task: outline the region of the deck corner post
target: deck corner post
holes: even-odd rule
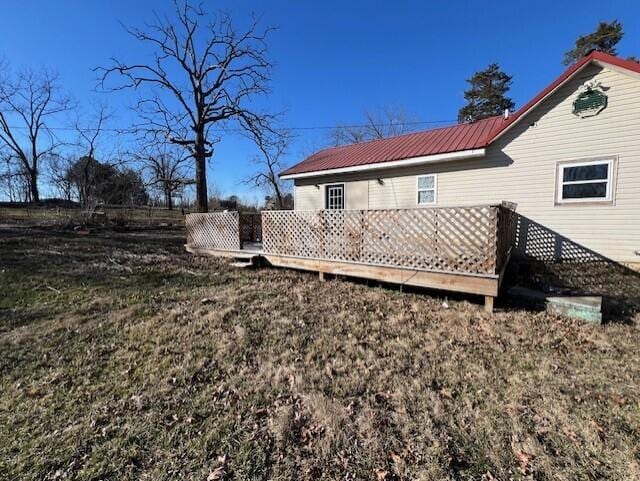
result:
[[[494,297],[492,296],[486,295],[484,299],[484,311],[490,314],[493,314],[494,306]]]
[[[322,271],[318,271],[319,279],[322,283],[323,282],[325,281],[325,277],[324,274],[326,274]]]

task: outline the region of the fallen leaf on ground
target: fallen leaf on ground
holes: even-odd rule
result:
[[[217,457],[217,464],[220,464],[210,472],[207,478],[207,481],[217,481],[223,478],[225,474],[226,470],[226,455]]]
[[[516,455],[519,465],[519,470],[523,475],[528,473],[531,461],[536,457],[532,454],[521,451]]]
[[[402,458],[397,454],[392,452],[391,454],[390,452],[390,457],[391,459],[396,465],[402,463]]]
[[[389,473],[386,470],[382,469],[376,469],[375,472],[377,481],[384,481],[386,480]]]

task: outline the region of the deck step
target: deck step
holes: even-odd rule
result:
[[[547,298],[546,310],[548,312],[582,320],[589,323],[598,324],[602,323],[602,296],[554,296]]]
[[[247,261],[238,261],[232,262],[229,264],[233,267],[238,268],[249,268],[254,266],[254,264],[252,260],[251,259]]]
[[[589,323],[598,324],[602,323],[602,308],[603,300],[601,296],[559,295],[550,295],[541,291],[519,286],[515,286],[506,291],[510,296],[525,299],[531,302],[544,306],[547,312],[581,320]]]
[[[229,257],[235,261],[246,262],[253,262],[254,260],[257,256],[252,254],[253,255],[243,255],[239,254],[237,255],[233,255]]]

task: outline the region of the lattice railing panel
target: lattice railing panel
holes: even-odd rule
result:
[[[498,206],[481,206],[475,207],[415,209],[367,210],[281,211],[263,211],[263,249],[265,253],[330,260],[355,262],[368,264],[464,273],[495,274],[497,258],[496,250]]]
[[[240,237],[239,212],[214,212],[212,213],[200,213],[187,215],[185,221],[187,233],[187,241],[189,245],[198,248],[207,249],[236,250],[240,249]]]

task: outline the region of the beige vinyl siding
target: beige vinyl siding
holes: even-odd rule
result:
[[[351,210],[360,209],[368,209],[369,189],[369,183],[366,179],[360,181],[352,181],[346,183],[346,208]]]
[[[296,185],[294,187],[294,206],[295,210],[318,210],[324,208],[322,191],[313,184],[303,185]]]
[[[371,183],[370,187],[369,202],[369,208],[374,209],[401,208],[418,207],[417,200],[417,175],[427,173],[432,173],[427,170],[423,169],[413,175],[393,177],[386,177],[382,180],[382,184],[376,181]]]
[[[333,178],[322,179],[321,183],[317,182],[317,178],[304,183],[300,182],[296,182],[294,189],[294,205],[296,210],[316,210],[325,208],[325,187],[330,184],[341,183],[345,183],[345,208],[350,210],[363,209],[367,209],[369,201],[369,182],[366,180],[359,180],[353,177]]]
[[[519,213],[578,244],[620,262],[639,263],[640,257],[634,253],[640,249],[640,77],[594,66],[590,66],[546,100],[487,149],[487,156],[483,158],[440,163],[427,166],[363,173],[356,177],[341,177],[345,182],[355,179],[368,181],[368,209],[421,207],[417,204],[416,175],[437,173],[437,206],[447,206],[495,203],[505,200],[517,202]],[[611,204],[577,204],[555,205],[556,164],[561,161],[606,158],[615,156],[614,199]],[[572,114],[572,104],[581,85],[587,80],[598,80],[607,89],[608,105],[598,116],[581,118]],[[317,209],[323,205],[315,203]]]

